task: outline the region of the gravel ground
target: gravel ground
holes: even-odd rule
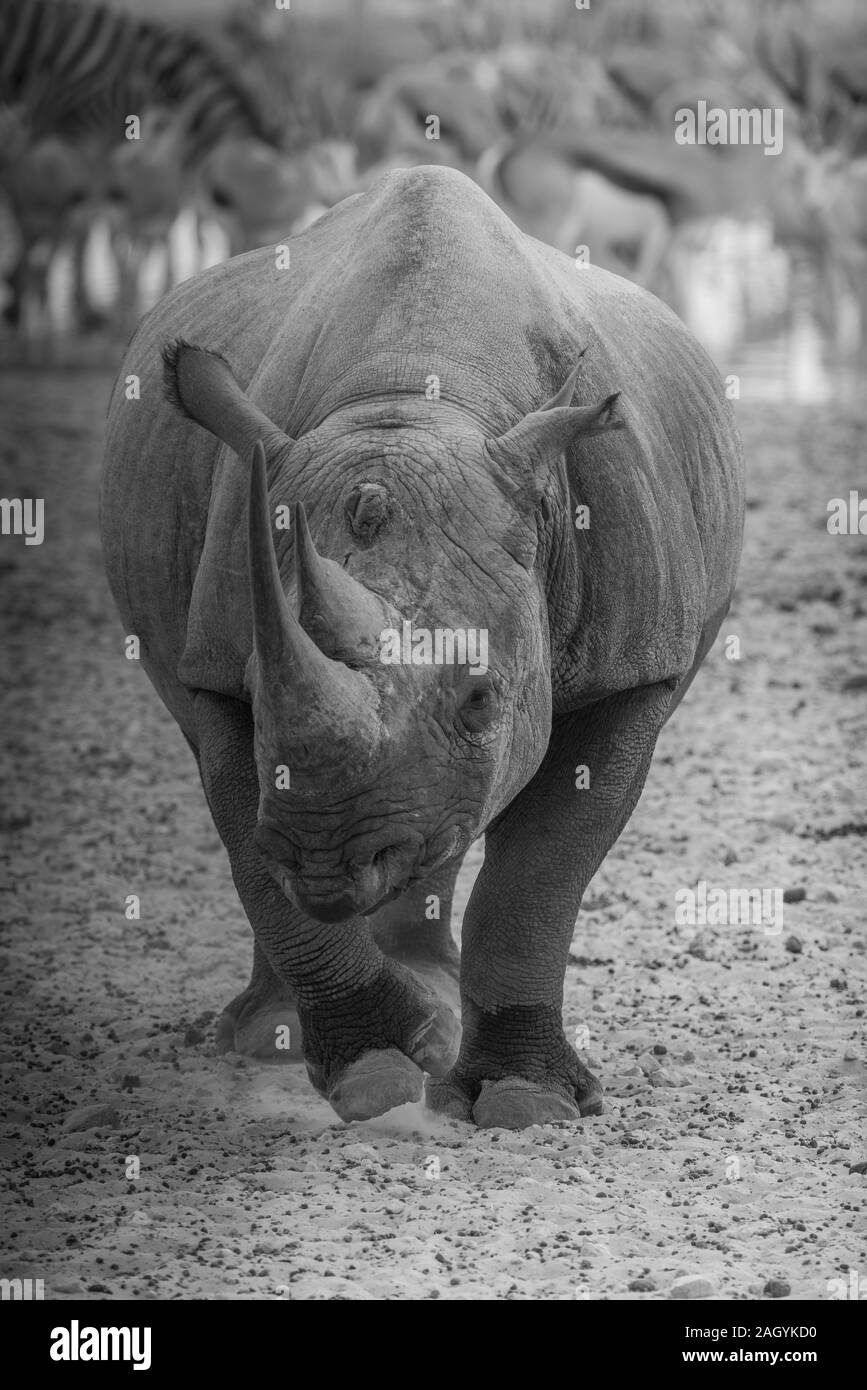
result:
[[[749,511],[740,591],[714,652],[662,738],[642,803],[590,888],[576,931],[563,1011],[570,1032],[607,1087],[606,1113],[580,1126],[478,1132],[407,1106],[374,1122],[344,1125],[312,1091],[302,1070],[213,1055],[212,1019],[248,978],[250,937],[185,744],[124,645],[100,566],[95,495],[108,375],[85,370],[0,374],[2,495],[45,497],[46,539],[39,548],[5,536],[0,544],[3,590],[4,877],[7,881],[0,1039],[6,1235],[2,1275],[44,1278],[46,1298],[544,1299],[786,1296],[826,1300],[854,1268],[867,1294],[864,1159],[865,1043],[864,1039],[867,679],[867,551],[863,537],[828,535],[826,503],[863,483],[863,408],[740,406],[749,466]],[[703,880],[711,887],[785,890],[782,924],[679,927],[675,895]],[[481,858],[478,847],[461,874],[460,911]],[[126,920],[125,899],[140,895],[141,920]]]

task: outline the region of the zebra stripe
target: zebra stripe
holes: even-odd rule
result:
[[[123,138],[125,117],[153,105],[181,109],[193,161],[227,135],[269,140],[274,136],[255,97],[240,81],[220,55],[195,33],[146,20],[81,0],[0,0],[0,103],[23,109],[34,137],[50,134],[111,142]]]

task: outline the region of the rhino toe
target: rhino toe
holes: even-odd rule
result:
[[[370,1119],[400,1105],[420,1101],[423,1090],[423,1072],[407,1057],[395,1048],[367,1052],[342,1070],[327,1092],[327,1100],[343,1121]]]
[[[574,1122],[581,1119],[581,1111],[567,1096],[521,1077],[512,1076],[493,1081],[483,1081],[480,1092],[472,1111],[475,1122],[481,1128],[501,1127],[516,1130],[539,1124]]]
[[[582,1117],[602,1114],[604,1107],[603,1098],[604,1092],[601,1084],[595,1075],[579,1062],[578,1078],[575,1090],[576,1100]]]

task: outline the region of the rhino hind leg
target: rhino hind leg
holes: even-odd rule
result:
[[[215,1024],[215,1044],[218,1055],[231,1051],[261,1060],[298,1064],[304,1061],[300,1026],[294,991],[275,974],[259,944],[254,938],[253,966],[249,985],[223,1009]],[[185,731],[185,736],[202,773],[200,752],[196,744]]]
[[[666,718],[676,680],[609,697],[587,709],[557,717],[546,757],[533,779],[487,833],[485,860],[464,918],[461,986],[463,1037],[458,1061],[448,1076],[427,1082],[427,1099],[430,1109],[485,1127],[524,1128],[533,1124],[577,1121],[602,1110],[602,1087],[567,1041],[562,1022],[563,983],[577,914],[586,886],[625,826],[642,791],[657,737]],[[579,763],[589,767],[589,786],[577,790],[573,771]]]
[[[457,1014],[460,1007],[460,954],[451,934],[450,926],[454,889],[461,863],[460,857],[447,864],[423,881],[415,884],[393,902],[382,908],[370,917],[374,939],[384,953],[409,969],[418,977]]]
[[[232,1051],[263,1060],[296,1064],[304,1062],[300,1022],[294,992],[273,971],[258,943],[254,941],[254,957],[251,979],[247,988],[226,1006],[216,1023],[216,1048],[218,1053]]]

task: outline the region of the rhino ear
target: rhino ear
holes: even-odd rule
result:
[[[238,455],[245,459],[256,441],[262,441],[269,459],[278,450],[295,442],[276,427],[267,416],[245,396],[226,359],[215,352],[178,339],[165,345],[162,352],[164,368],[163,379],[166,397],[183,415],[194,421],[231,446]]]
[[[626,421],[614,410],[621,392],[615,392],[592,406],[570,406],[580,364],[570,375],[559,392],[537,410],[530,413],[506,433],[487,442],[486,449],[499,470],[499,479],[510,493],[528,495],[528,500],[538,501],[545,489],[551,472],[564,452],[581,437],[590,437],[624,427]]]

